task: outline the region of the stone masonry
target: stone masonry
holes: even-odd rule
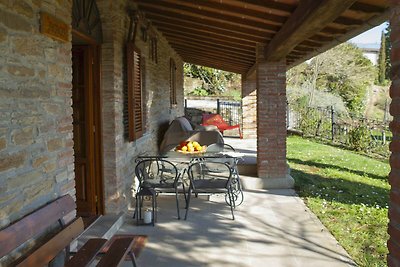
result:
[[[243,118],[243,138],[247,139],[252,138],[257,138],[257,96],[256,79],[246,79],[244,74],[242,77],[242,96]]]
[[[39,13],[44,11],[56,17],[67,24],[71,25],[71,15],[72,1],[39,1],[21,0],[19,1],[0,1],[0,184],[0,228],[21,217],[47,202],[62,195],[69,193],[74,194],[74,177],[72,129],[71,87],[71,43],[56,41],[40,33]]]
[[[390,145],[390,151],[392,152],[390,159],[391,171],[389,175],[389,182],[391,186],[390,194],[389,217],[388,233],[390,234],[390,238],[387,244],[389,249],[389,254],[387,258],[388,266],[395,267],[400,266],[400,4],[395,2],[395,7],[393,8],[390,22],[391,24],[391,43],[392,47],[391,54],[391,65],[392,63],[391,75],[392,83],[390,89],[390,96],[392,100],[390,107],[390,112],[393,117],[393,120],[390,125],[390,128],[393,134],[393,140]]]
[[[268,62],[259,56],[257,63],[256,76],[257,74],[257,159],[258,177],[263,179],[263,188],[291,188],[294,184],[294,180],[289,174],[289,168],[286,159],[286,65],[285,60],[278,62]],[[262,53],[257,54],[262,55]]]
[[[48,0],[44,1],[30,0],[0,1],[0,83],[0,229],[53,199],[65,194],[75,195],[73,136],[72,117],[72,80],[71,41],[67,42],[56,41],[40,33],[40,12],[47,12],[71,26],[72,1]],[[105,213],[116,213],[127,210],[133,199],[135,157],[139,154],[148,151],[156,153],[164,130],[172,119],[183,114],[183,67],[181,58],[174,52],[165,39],[156,29],[148,26],[148,40],[152,37],[156,37],[158,41],[158,64],[149,59],[149,43],[142,40],[138,34],[136,44],[140,49],[144,61],[145,79],[144,83],[146,130],[143,137],[133,142],[129,142],[124,129],[124,111],[126,81],[125,48],[129,26],[127,10],[134,7],[131,0],[119,0],[115,1],[99,0],[97,4],[101,15],[104,42],[101,46],[101,85],[103,133],[103,170]],[[177,64],[177,106],[170,107],[170,81],[169,72],[171,56]],[[73,37],[69,31],[69,41]],[[148,25],[144,21],[142,26]]]
[[[114,1],[103,0],[97,1],[102,20],[103,35],[102,54],[102,74],[103,118],[104,169],[105,213],[116,213],[123,210],[132,205],[133,197],[132,193],[135,162],[136,156],[147,151],[156,153],[163,134],[163,129],[177,116],[182,116],[184,112],[183,83],[183,64],[181,59],[171,48],[164,37],[154,28],[148,29],[147,43],[142,40],[139,31],[135,39],[135,45],[140,49],[142,58],[144,62],[145,78],[144,87],[146,130],[143,136],[134,142],[129,142],[124,130],[123,117],[123,102],[126,83],[125,48],[129,27],[129,19],[126,10],[133,7],[131,1],[124,0]],[[177,68],[177,87],[178,103],[176,107],[170,107],[169,93],[170,79],[169,75],[170,61],[171,56],[175,61]],[[157,38],[158,62],[152,61],[149,56],[150,34]],[[137,28],[143,27],[146,23],[142,20]]]

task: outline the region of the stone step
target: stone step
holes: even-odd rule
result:
[[[257,176],[257,164],[251,164],[245,163],[247,164],[238,164],[238,168],[239,172],[240,175],[251,176]]]
[[[81,236],[77,239],[77,243],[71,247],[75,247],[78,249],[82,247],[89,239],[94,238],[102,238],[109,239],[117,232],[124,222],[124,214],[122,212],[116,215],[105,215],[101,216],[83,232]],[[70,249],[73,251],[75,250]]]

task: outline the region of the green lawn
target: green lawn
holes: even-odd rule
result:
[[[298,193],[304,200],[308,206],[320,219],[352,257],[359,266],[386,266],[386,256],[388,252],[386,242],[388,238],[387,229],[387,219],[389,187],[387,177],[390,170],[388,162],[384,162],[360,155],[356,153],[295,136],[289,136],[287,142],[287,155],[291,170],[291,174],[295,180],[295,187]]]

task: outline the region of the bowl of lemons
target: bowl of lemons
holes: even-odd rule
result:
[[[178,152],[185,153],[189,153],[193,154],[198,153],[202,153],[206,152],[207,146],[203,145],[204,146],[200,145],[197,141],[183,141],[177,146],[175,150]]]

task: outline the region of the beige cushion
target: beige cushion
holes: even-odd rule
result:
[[[180,117],[172,121],[164,135],[163,141],[160,146],[160,152],[163,153],[174,149],[180,142],[188,140],[192,141],[196,141],[203,145],[209,145],[215,143],[224,145],[224,140],[222,135],[215,126],[207,127],[201,126],[203,130],[194,130],[189,121],[184,117]],[[197,126],[196,129],[200,129]]]

